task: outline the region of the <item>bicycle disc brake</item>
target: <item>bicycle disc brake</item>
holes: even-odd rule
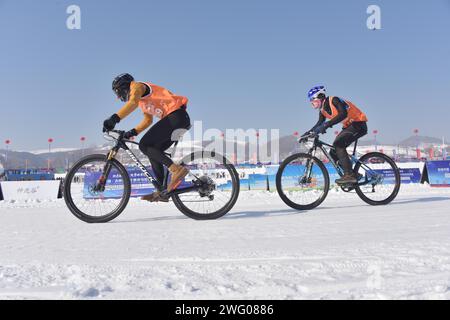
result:
[[[100,176],[95,185],[90,188],[92,192],[99,193],[103,192],[105,191],[106,183],[106,178],[103,174],[102,176]]]
[[[313,178],[304,176],[299,179],[299,183],[300,185],[303,184],[308,184],[312,183],[312,179]]]

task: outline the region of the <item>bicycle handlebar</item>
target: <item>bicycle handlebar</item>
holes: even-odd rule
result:
[[[318,137],[318,135],[316,133],[312,132],[309,133],[304,135],[299,138],[298,142],[301,143],[308,141],[310,139],[314,139]]]
[[[124,139],[123,137],[126,132],[127,131],[119,130],[111,130],[104,132],[104,135],[108,136],[114,139],[115,140],[122,141],[126,143],[139,144],[136,142],[128,139]],[[118,137],[113,136],[109,133],[115,133],[119,135]]]
[[[104,135],[105,139],[107,135],[107,137],[111,137],[114,140],[123,140],[123,136],[125,133],[125,131],[119,130],[109,130],[104,132]],[[119,135],[118,137],[111,135],[111,133],[115,133]],[[109,140],[108,138],[107,140]]]
[[[109,132],[107,133],[111,132],[120,134],[124,134],[126,132],[122,130],[111,130],[106,132]]]

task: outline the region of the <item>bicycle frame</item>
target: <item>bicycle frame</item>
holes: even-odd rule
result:
[[[329,144],[322,141],[317,137],[314,138],[313,146],[309,149],[308,154],[315,156],[315,153],[318,147],[324,154],[333,166],[338,174],[341,178],[344,174],[343,170],[339,167],[332,157],[330,153],[326,148],[327,146],[331,150],[335,150],[335,147]],[[354,149],[352,154],[350,157],[352,162],[355,164],[359,163],[362,169],[371,175],[376,177],[379,175],[365,164],[360,161],[356,156],[357,140],[354,144]],[[307,167],[306,176],[310,176],[312,168],[311,162],[309,159],[305,167]],[[373,177],[369,180],[366,176],[366,181],[362,182],[357,185],[365,185],[373,182]]]
[[[200,185],[195,185],[190,187],[180,188],[167,192],[168,179],[169,173],[166,167],[164,170],[164,175],[163,184],[161,185],[153,175],[146,168],[142,163],[131,150],[126,143],[131,143],[139,146],[139,143],[129,140],[123,139],[123,132],[117,131],[111,131],[119,134],[119,137],[117,139],[113,137],[116,141],[115,145],[108,154],[108,160],[105,166],[103,176],[107,177],[111,169],[110,161],[114,158],[120,149],[123,149],[137,166],[143,173],[156,189],[163,192],[165,196],[169,197],[176,194],[180,194],[189,192],[196,191],[202,186]],[[176,148],[178,144],[178,141],[175,141],[172,153],[164,153],[170,157],[174,156],[176,152]]]

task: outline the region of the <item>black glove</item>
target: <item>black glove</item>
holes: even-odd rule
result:
[[[329,128],[327,124],[328,123],[324,123],[314,129],[314,133],[317,135],[320,134],[325,134],[327,129]]]
[[[105,132],[113,130],[116,124],[120,122],[120,118],[117,114],[113,114],[110,118],[106,119],[103,124],[103,132]]]
[[[130,138],[138,135],[137,130],[136,132],[136,128],[135,130],[134,128],[126,132],[125,133],[123,137],[125,139],[130,139]]]

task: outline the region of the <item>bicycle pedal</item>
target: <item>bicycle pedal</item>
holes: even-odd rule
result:
[[[166,190],[164,190],[160,192],[159,196],[162,198],[168,198],[168,196],[169,192]]]
[[[146,201],[153,202],[168,202],[169,200],[169,196],[168,198],[167,194],[163,194],[163,192],[161,192],[157,194],[151,194],[141,197],[141,199]]]
[[[358,182],[354,183],[342,183],[336,182],[336,184],[342,187],[348,187],[350,188],[355,186],[359,183]]]

